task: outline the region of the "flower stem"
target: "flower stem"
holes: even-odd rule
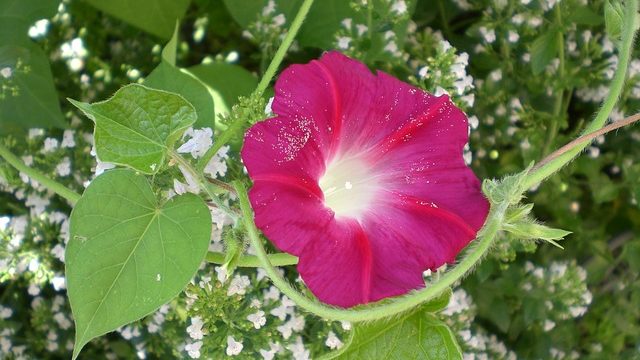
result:
[[[267,255],[270,261],[273,266],[283,266],[296,265],[298,262],[298,257],[284,253],[278,253],[276,254],[271,254]],[[243,255],[238,260],[237,267],[261,267],[260,259],[256,256],[248,255]],[[218,252],[213,252],[209,251],[206,257],[207,262],[218,264],[224,264],[226,254]]]
[[[266,89],[275,74],[287,51],[291,45],[305,18],[308,13],[313,2],[313,0],[305,0],[302,4],[290,26],[289,30],[280,46],[277,50],[273,58],[255,91],[255,93],[261,95]]]
[[[81,197],[81,195],[62,184],[48,177],[37,170],[26,165],[6,147],[0,144],[0,157],[4,158],[6,162],[18,170],[57,194],[66,199],[72,204],[78,201]]]
[[[258,260],[274,284],[300,307],[325,319],[358,322],[376,320],[402,313],[436,297],[473,269],[477,262],[481,260],[491,246],[504,220],[505,213],[509,204],[508,202],[504,202],[492,209],[485,225],[474,242],[475,243],[466,253],[458,265],[454,267],[437,280],[431,283],[424,289],[416,291],[405,296],[394,298],[384,304],[376,303],[350,309],[342,309],[326,305],[307,297],[295,289],[278,272],[272,263],[263,246],[257,229],[253,220],[253,216],[245,187],[241,182],[235,180],[233,184],[237,192],[243,216],[242,217],[249,236],[250,242],[256,251]]]
[[[538,169],[581,144],[592,141],[599,136],[604,135],[612,131],[636,122],[640,119],[640,113],[639,113],[608,125],[596,131],[581,136],[566,144],[536,164],[530,171],[534,171]]]
[[[593,120],[584,130],[582,134],[589,134],[603,127],[617,102],[623,88],[634,43],[634,39],[639,21],[637,16],[638,8],[638,1],[625,1],[624,21],[622,37],[619,48],[619,59],[618,66],[611,84],[609,93],[602,106]],[[589,145],[590,141],[575,143],[573,148],[554,158],[544,165],[540,167],[535,171],[530,172],[524,183],[527,189],[534,186],[553,174],[572,160]]]

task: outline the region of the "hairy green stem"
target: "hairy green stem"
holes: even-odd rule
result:
[[[298,262],[298,257],[284,253],[277,253],[275,254],[269,254],[268,257],[273,266],[285,266],[296,265]],[[262,267],[260,260],[257,256],[247,255],[243,255],[238,260],[236,266],[241,267]],[[225,264],[226,253],[214,252],[209,251],[206,257],[207,262],[218,264]]]
[[[567,152],[570,151],[580,144],[592,141],[599,136],[604,135],[612,131],[632,124],[640,120],[640,113],[639,113],[608,125],[598,130],[588,134],[583,135],[566,144],[549,155],[534,166],[530,171],[534,171],[542,167]]]
[[[239,180],[232,183],[238,194],[244,224],[249,236],[250,242],[256,251],[260,263],[274,284],[300,307],[325,319],[358,322],[376,320],[402,313],[436,297],[473,269],[477,262],[483,258],[492,244],[502,224],[508,204],[504,203],[491,210],[488,220],[478,236],[460,262],[436,281],[428,284],[426,288],[411,293],[405,296],[395,298],[383,304],[377,303],[350,309],[342,309],[326,305],[307,297],[295,289],[287,280],[282,277],[271,262],[263,246],[257,229],[253,220],[253,215],[244,185]]]
[[[280,46],[277,50],[272,60],[254,92],[260,95],[265,91],[275,74],[287,51],[291,45],[310,9],[313,3],[313,0],[305,0],[302,4],[290,26],[289,30]]]
[[[6,147],[0,144],[0,157],[4,158],[6,162],[18,170],[57,194],[66,199],[71,203],[75,203],[80,199],[81,195],[70,189],[64,185],[48,177],[37,170],[26,165]]]
[[[623,31],[619,49],[619,59],[618,66],[611,84],[609,93],[604,101],[602,106],[593,120],[584,130],[582,134],[586,134],[596,131],[604,126],[611,112],[615,106],[621,94],[625,81],[628,67],[634,43],[635,34],[638,27],[638,1],[625,1],[625,5]],[[546,164],[535,171],[529,173],[524,183],[527,189],[541,182],[567,164],[583,151],[591,142],[577,143],[575,147],[550,161]]]

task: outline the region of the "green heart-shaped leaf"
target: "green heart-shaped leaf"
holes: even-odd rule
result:
[[[207,252],[211,234],[211,219],[209,210],[203,200],[192,194],[177,196],[163,204],[159,204],[146,178],[130,170],[121,169],[106,172],[92,182],[72,211],[70,222],[70,239],[66,251],[66,274],[69,298],[76,325],[75,358],[85,344],[92,339],[149,314],[176,296],[187,284],[196,272]]]
[[[158,171],[164,163],[167,153],[173,150],[175,144],[187,128],[194,124],[197,118],[196,111],[191,104],[180,95],[160,90],[153,89],[137,84],[131,84],[121,88],[108,100],[92,104],[84,103],[69,99],[71,103],[80,109],[96,123],[94,133],[96,152],[100,160],[130,167],[146,174],[152,174]]]

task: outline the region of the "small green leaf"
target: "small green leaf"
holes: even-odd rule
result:
[[[76,325],[76,339],[73,358],[77,357],[82,347],[92,339],[149,314],[176,296],[192,278],[206,255],[211,235],[211,216],[203,200],[192,194],[177,196],[163,204],[159,203],[145,177],[127,169],[119,169],[106,172],[93,180],[73,210],[70,219],[70,238],[66,251],[66,275],[69,299]]]
[[[519,203],[523,196],[522,194],[528,189],[524,189],[524,184],[530,171],[533,166],[533,161],[527,168],[519,173],[505,176],[500,179],[485,179],[482,184],[482,190],[493,206],[506,202],[510,205],[514,205]]]
[[[144,81],[144,85],[157,89],[172,92],[181,95],[193,105],[197,113],[197,120],[195,125],[199,127],[214,127],[215,121],[214,100],[212,95],[205,84],[189,73],[175,66],[178,37],[178,26],[176,23],[176,28],[173,36],[163,49],[161,62]]]
[[[548,227],[544,225],[536,223],[532,220],[526,220],[521,222],[513,224],[505,224],[502,228],[506,231],[521,239],[541,239],[561,249],[565,249],[560,245],[554,240],[561,240],[572,232],[569,231]]]
[[[622,33],[622,28],[624,21],[623,11],[623,7],[621,3],[616,0],[611,1],[607,0],[605,3],[604,10],[605,25],[607,34],[611,39],[617,42],[621,39]]]
[[[351,339],[340,351],[328,355],[327,359],[431,359],[435,360],[462,359],[462,352],[451,329],[432,313],[420,310],[400,317],[355,325]]]
[[[107,1],[99,0],[85,0],[98,9],[145,31],[158,36],[164,39],[169,39],[172,35],[177,20],[183,16],[189,6],[190,0],[138,0],[134,1],[126,0],[111,0]]]
[[[559,50],[559,38],[560,32],[556,29],[550,29],[545,33],[538,37],[533,43],[531,47],[531,62],[533,74],[536,75],[540,74],[551,61],[555,57],[556,57]]]
[[[137,84],[130,84],[118,90],[113,97],[105,101],[91,104],[84,103],[69,99],[70,102],[81,110],[95,122],[94,138],[97,156],[103,161],[128,166],[146,174],[155,174],[164,163],[167,153],[173,150],[175,143],[182,135],[186,129],[196,121],[196,112],[192,105],[182,97],[176,94],[150,88]]]

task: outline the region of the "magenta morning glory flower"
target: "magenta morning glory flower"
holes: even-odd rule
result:
[[[402,82],[383,72],[371,73],[366,66],[337,52],[328,52],[315,62],[287,67],[276,83],[272,109],[276,117],[258,123],[248,130],[242,151],[242,159],[254,184],[249,193],[257,226],[278,249],[299,257],[298,270],[306,285],[322,302],[343,307],[348,307],[406,293],[411,290],[424,287],[423,272],[454,261],[456,256],[476,235],[486,218],[489,205],[481,193],[479,180],[464,163],[462,152],[468,138],[467,120],[463,112],[454,106],[447,95],[437,97]]]

